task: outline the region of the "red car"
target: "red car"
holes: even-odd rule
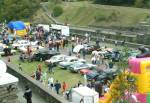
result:
[[[86,69],[82,69],[81,71],[80,69],[80,74],[82,74],[82,75],[90,73],[92,70]]]

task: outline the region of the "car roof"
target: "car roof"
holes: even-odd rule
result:
[[[77,57],[73,56],[67,56],[66,58],[67,60],[78,59]]]
[[[42,49],[38,49],[37,53],[46,53],[51,54],[55,54],[60,53],[55,50],[50,50],[47,48],[40,48]]]
[[[85,64],[81,62],[75,62],[75,63],[70,66],[73,66]]]
[[[59,55],[52,56],[55,57],[65,57],[67,56],[63,54],[59,54]]]
[[[96,76],[100,74],[96,71],[93,71],[92,69],[92,71],[87,74],[87,75],[92,76]]]

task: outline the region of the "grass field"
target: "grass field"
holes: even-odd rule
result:
[[[47,73],[47,80],[49,77],[53,77],[55,80],[59,80],[62,83],[64,80],[69,86],[70,87],[71,87],[77,84],[79,80],[83,82],[84,80],[83,76],[79,74],[75,73],[71,73],[70,71],[61,69],[57,67],[54,70],[54,74]],[[17,66],[19,66],[19,63],[21,63],[23,69],[23,73],[24,72],[30,76],[36,71],[37,67],[37,66],[39,63],[42,64],[42,72],[47,72],[48,70],[47,64],[46,66],[44,62],[40,62],[34,61],[35,62],[30,62],[24,61],[26,62],[20,62],[19,59],[18,55],[14,55],[16,56],[11,57],[11,63]],[[105,46],[113,48],[120,49],[120,50],[124,48],[123,46],[118,46],[116,47],[115,45],[111,44],[104,43],[100,43],[101,46]],[[86,61],[90,63],[91,61],[90,62],[91,55],[87,55],[89,56],[86,56]],[[67,50],[61,50],[61,53],[67,54],[66,53],[65,51]],[[90,42],[93,44],[94,44],[94,42]],[[69,44],[69,46],[68,49],[70,46]],[[16,69],[18,69],[17,67]]]
[[[135,25],[140,22],[146,19],[150,14],[149,10],[147,9],[134,8],[130,7],[113,6],[101,5],[93,4],[89,2],[68,2],[66,3],[62,3],[61,6],[62,7],[64,11],[62,15],[56,18],[59,21],[63,23],[67,21],[68,23],[72,25],[83,26],[87,26],[91,25],[98,26],[119,26],[126,27]],[[46,5],[48,5],[50,11],[52,12],[52,10],[54,6],[54,4],[50,3]]]
[[[55,81],[58,80],[62,83],[64,80],[69,86],[70,87],[71,87],[77,84],[79,80],[82,81],[83,81],[83,76],[80,76],[82,75],[76,73],[72,73],[69,71],[61,69],[57,67],[54,69],[54,74],[50,73],[47,73],[47,80],[49,76],[50,77],[53,77]],[[27,73],[28,75],[32,75],[32,72],[33,74],[36,70],[37,66],[39,63],[42,64],[42,72],[47,72],[48,68],[45,64],[44,62],[37,62],[35,61],[31,63],[26,61],[24,62],[20,62],[18,58],[18,56],[14,56],[14,57],[10,59],[12,59],[12,63],[15,65],[19,66],[19,63],[21,63],[23,70],[23,72]]]
[[[32,17],[30,21],[30,22],[34,24],[34,23],[37,24],[41,23],[45,24],[49,24],[52,23],[52,22],[44,12],[42,9],[38,9],[40,10],[36,10],[38,11],[36,12],[35,13]]]

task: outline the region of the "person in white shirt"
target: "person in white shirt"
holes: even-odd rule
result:
[[[54,83],[54,78],[53,77],[49,77],[48,80],[48,87],[52,89],[53,91]]]

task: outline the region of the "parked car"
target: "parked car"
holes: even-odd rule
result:
[[[112,80],[116,77],[118,72],[117,73],[117,69],[107,69],[103,71],[96,79],[96,81],[103,81],[108,80]]]
[[[75,63],[70,66],[69,67],[68,69],[73,72],[78,72],[82,69],[92,69],[96,68],[96,65],[86,63],[80,62],[76,62],[78,63]]]
[[[76,58],[78,57],[69,56],[64,59],[66,60],[63,60],[63,61],[59,63],[59,67],[63,69],[66,69],[71,65],[77,62],[83,62],[84,64],[85,60],[81,59]]]
[[[81,76],[82,75],[88,74],[93,71],[88,69],[83,69],[81,70],[80,71]]]
[[[38,41],[33,41],[35,42],[32,41],[30,42],[26,40],[17,40],[19,41],[15,41],[12,45],[13,48],[18,49],[19,47],[26,46],[30,46],[28,45],[33,46],[34,46],[38,44]]]
[[[39,49],[45,48],[44,47],[36,45],[34,46],[31,45],[30,47],[32,52],[35,52]],[[21,45],[23,46],[19,46],[18,49],[20,51],[24,53],[28,52],[27,51],[27,47],[29,46],[27,46]]]
[[[100,73],[96,71],[92,71],[90,72],[89,72],[86,74],[87,78],[88,81],[92,80],[96,80],[97,78],[100,74]]]
[[[17,40],[19,41],[15,41],[12,45],[12,47],[16,49],[20,46],[29,46],[30,44],[30,42],[26,40]]]
[[[32,60],[33,60],[42,61],[40,60],[44,61],[52,57],[52,56],[60,54],[60,53],[54,50],[50,50],[47,48],[41,48],[43,49],[39,49],[35,52],[37,53],[34,53],[31,59]]]
[[[94,45],[84,44],[83,45],[85,50],[87,54],[90,54],[94,49],[95,51],[95,46]]]
[[[95,70],[88,73],[87,74],[87,80],[93,80],[94,78],[95,81],[99,81],[112,80],[116,77],[118,72],[117,73],[117,69],[106,69],[102,71],[95,71]]]
[[[67,55],[59,54],[61,55],[56,55],[51,57],[50,59],[46,60],[45,61],[46,64],[53,63],[55,65],[64,60],[66,60],[64,59],[68,56]]]
[[[99,48],[96,48],[96,46],[88,44],[81,44],[83,45],[78,45],[74,47],[73,51],[74,53],[81,52],[82,52],[82,51],[84,48],[86,52],[84,53],[89,54],[94,50],[97,50]]]
[[[98,54],[101,55],[106,59],[112,59],[112,61],[117,62],[121,59],[121,53],[117,50],[110,51],[106,50],[108,51],[99,51]]]

